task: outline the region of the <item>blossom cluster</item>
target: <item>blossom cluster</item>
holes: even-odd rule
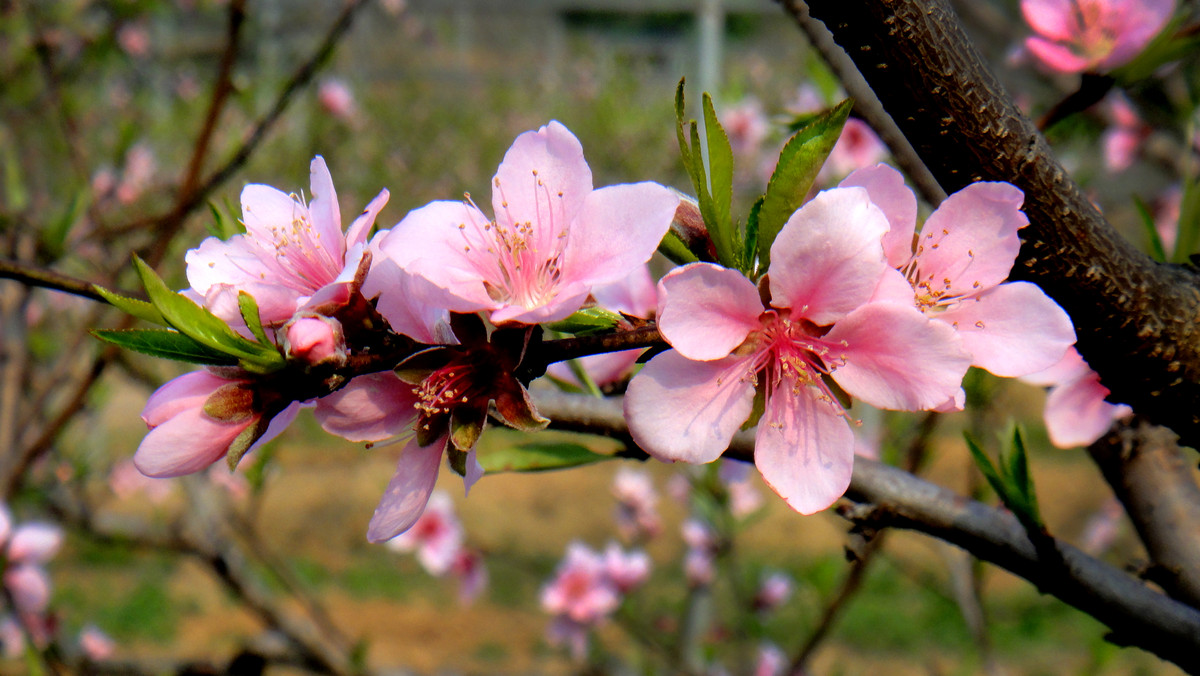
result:
[[[672,270],[655,284],[645,265],[675,222],[696,203],[652,181],[595,188],[578,138],[554,121],[517,137],[491,182],[491,216],[471,198],[428,203],[371,236],[390,194],[383,189],[345,229],[330,173],[320,156],[311,163],[311,193],[308,198],[253,184],[241,192],[243,233],[208,239],[186,256],[189,289],[182,293],[230,328],[230,344],[266,347],[270,360],[208,367],[171,380],[151,397],[142,415],[150,429],[133,460],[148,476],[167,477],[199,471],[225,456],[231,464],[284,429],[302,407],[310,407],[324,430],[356,442],[403,442],[395,472],[367,529],[370,541],[388,541],[413,527],[429,505],[443,457],[462,475],[467,489],[485,473],[475,447],[489,416],[523,431],[546,427],[526,387],[549,366],[537,356],[544,337],[582,312],[600,312],[610,330],[656,327],[666,345],[630,380],[623,407],[632,437],[649,454],[662,460],[706,463],[719,457],[742,426],[757,425],[754,461],[767,484],[798,512],[824,510],[847,490],[853,463],[854,433],[846,397],[893,410],[957,410],[965,404],[961,381],[971,365],[1011,378],[1053,367],[1075,341],[1069,317],[1034,284],[1006,281],[1020,245],[1022,192],[1007,183],[976,183],[950,196],[917,231],[917,200],[897,171],[883,164],[862,168],[797,208],[773,237],[765,270],[695,261]],[[454,522],[443,518],[417,548],[423,564],[438,575],[455,565]],[[660,527],[644,489],[630,478],[622,489],[625,531],[652,535]],[[642,350],[593,357],[594,384],[618,385]],[[560,383],[587,372],[550,367]]]

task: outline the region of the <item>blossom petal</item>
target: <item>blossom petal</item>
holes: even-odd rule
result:
[[[1071,40],[1077,37],[1082,30],[1076,17],[1077,9],[1075,4],[1076,0],[1021,0],[1021,11],[1026,21],[1034,31],[1048,39],[1064,41]]]
[[[274,250],[276,241],[279,235],[276,231],[280,225],[290,225],[296,220],[306,215],[302,206],[292,196],[273,187],[261,184],[248,184],[243,188],[240,198],[242,209],[243,223],[246,228],[246,235],[260,247],[270,251]],[[336,235],[337,240],[343,238],[340,230]]]
[[[274,273],[257,255],[255,244],[244,235],[238,234],[224,241],[216,237],[209,237],[203,240],[198,248],[190,250],[185,254],[187,280],[192,289],[202,296],[206,295],[211,287],[218,284],[236,285],[254,283],[273,277]]]
[[[17,611],[23,614],[36,615],[46,610],[50,599],[50,584],[48,576],[44,570],[39,566],[31,564],[15,565],[3,573],[3,584],[12,596]]]
[[[1025,48],[1036,57],[1047,67],[1052,70],[1064,73],[1077,73],[1093,67],[1093,59],[1082,56],[1076,53],[1071,47],[1036,37],[1028,37],[1025,41]]]
[[[134,463],[143,474],[157,478],[167,478],[193,473],[204,469],[223,456],[235,438],[253,422],[254,418],[235,423],[226,423],[217,421],[203,413],[202,406],[181,410],[169,420],[151,429],[143,439],[134,455]]]
[[[662,460],[704,463],[713,461],[724,451],[741,425],[751,414],[755,390],[749,370],[752,362],[746,357],[728,357],[722,360],[698,362],[687,359],[673,349],[655,357],[632,380],[624,400],[625,416],[635,442],[649,453]]]
[[[743,342],[751,331],[759,327],[759,317],[763,310],[758,288],[740,272],[709,263],[693,263],[672,271],[660,281],[660,306],[658,326],[665,340],[687,359],[708,361],[725,357]]]
[[[569,236],[564,251],[563,273],[567,281],[580,281],[592,286],[624,280],[651,257],[669,228],[679,203],[679,194],[657,183],[643,182],[609,186],[593,191],[587,195],[577,216],[570,224]]]
[[[1085,376],[1053,388],[1047,397],[1044,413],[1044,419],[1050,439],[1055,446],[1065,448],[1090,445],[1105,434],[1115,420],[1132,412],[1128,406],[1109,403],[1106,398],[1111,392],[1102,385],[1097,374],[1091,372]]]
[[[380,372],[356,377],[340,390],[317,400],[314,414],[321,427],[326,431],[352,441],[379,441],[411,430],[416,419],[416,396],[411,385],[404,383],[391,372]]]
[[[1048,387],[1065,383],[1085,377],[1092,370],[1075,348],[1071,346],[1057,363],[1041,371],[1020,376],[1021,381],[1031,385]]]
[[[352,247],[361,243],[365,243],[379,213],[387,203],[390,196],[389,190],[384,189],[365,207],[363,211],[351,224],[347,230],[345,236],[346,247]]]
[[[939,320],[955,325],[973,359],[973,364],[1001,377],[1016,377],[1038,372],[1050,367],[1062,359],[1067,350],[1075,341],[1075,333],[1070,319],[1064,310],[1035,285],[1027,282],[1010,282],[998,286],[972,300],[965,301],[938,316]]]
[[[317,231],[317,238],[323,246],[332,248],[330,252],[336,260],[341,260],[345,253],[345,239],[342,231],[340,209],[331,176],[324,159],[318,155],[310,162],[310,183],[312,194],[308,207],[311,224]]]
[[[1028,219],[1020,209],[1024,198],[1023,191],[1009,183],[995,182],[976,182],[949,196],[927,220],[920,235],[915,257],[918,262],[919,282],[927,282],[933,290],[964,296],[980,293],[1001,283],[1008,277],[1020,247],[1018,230],[1028,225]]]
[[[375,259],[361,290],[366,298],[378,298],[377,309],[386,319],[393,330],[423,343],[432,344],[440,342],[438,325],[448,325],[449,313],[436,302],[440,292],[428,280],[405,271],[389,258],[380,256]],[[377,242],[381,237],[377,237],[371,242]]]
[[[819,326],[830,324],[868,300],[887,266],[884,258],[881,238],[889,229],[888,220],[882,210],[871,202],[867,190],[858,187],[826,189],[791,215],[772,245],[769,278],[773,306],[791,308]]]
[[[1174,12],[1176,4],[1174,0],[1130,0],[1115,5],[1122,11],[1115,12],[1111,19],[1116,39],[1111,52],[1097,64],[1100,69],[1106,70],[1120,66],[1131,60],[1141,52],[1148,44],[1167,24]]]
[[[470,312],[497,308],[499,304],[488,295],[484,280],[493,278],[494,254],[487,253],[488,244],[479,240],[478,231],[491,221],[474,206],[455,201],[435,201],[408,214],[379,241],[378,249],[402,269],[425,278],[444,291],[438,302],[449,311]]]
[[[236,381],[221,378],[205,370],[198,370],[183,374],[162,385],[149,397],[141,415],[147,425],[154,427],[164,423],[185,410],[202,408],[209,397],[219,388]]]
[[[369,524],[367,537],[370,542],[379,543],[392,538],[410,528],[423,513],[435,485],[447,437],[443,436],[423,448],[418,444],[415,437],[402,450],[395,473],[391,479]]]
[[[871,201],[883,211],[891,227],[883,237],[883,245],[888,264],[894,268],[904,267],[912,256],[917,214],[917,202],[915,194],[905,183],[902,174],[887,164],[878,164],[867,168],[855,170],[839,183],[839,187],[861,187],[867,189]]]
[[[657,307],[657,290],[656,285],[647,265],[641,265],[636,271],[622,279],[592,288],[592,294],[598,305],[604,308],[637,317],[650,318]]]
[[[6,552],[9,561],[15,563],[31,563],[40,564],[45,563],[55,556],[61,547],[63,540],[63,530],[57,526],[46,523],[27,523],[18,527],[13,534]]]
[[[915,308],[887,302],[864,305],[840,320],[824,338],[827,343],[841,345],[844,364],[833,371],[833,379],[850,394],[876,407],[897,410],[921,410],[936,407],[955,395],[972,360],[958,335],[949,325],[927,319]]]
[[[586,162],[580,142],[565,126],[555,120],[535,131],[520,134],[506,153],[493,180],[493,211],[497,221],[508,225],[529,222],[543,226],[538,232],[539,250],[551,250],[549,244],[572,222],[593,187],[591,171]]]
[[[786,382],[769,398],[756,435],[755,462],[765,482],[795,510],[803,514],[812,514],[828,507],[844,494],[849,485],[852,473],[855,439],[850,426],[829,403],[819,400],[809,387],[792,388]]]

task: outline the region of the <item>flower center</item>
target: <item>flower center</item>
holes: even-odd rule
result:
[[[494,178],[493,189],[500,198],[501,210],[494,221],[462,223],[458,227],[464,238],[464,250],[469,253],[475,251],[480,253],[472,258],[490,297],[497,302],[532,309],[544,305],[555,296],[562,276],[561,268],[568,231],[562,191],[551,191],[534,169],[531,175],[534,213],[518,214],[511,212],[499,178]],[[480,213],[468,194],[464,198],[473,217]]]
[[[334,252],[339,243],[322,243],[322,233],[312,224],[309,210],[302,197],[292,193],[293,206],[291,222],[271,224],[268,229],[271,241],[259,243],[268,253],[261,257],[262,261],[276,272],[278,278],[294,289],[311,293],[332,282],[340,272],[345,262],[335,260]]]
[[[812,387],[818,400],[830,405],[840,416],[849,417],[823,378],[845,364],[844,343],[836,343],[823,339],[830,327],[820,327],[803,318],[792,318],[790,309],[775,310],[763,311],[760,320],[763,328],[752,333],[750,338],[759,345],[754,374],[763,373],[766,399],[781,393],[785,396],[803,396],[806,388]]]
[[[963,287],[960,280],[971,279],[971,269],[975,262],[973,250],[968,249],[966,258],[957,264],[957,269],[946,269],[941,279],[935,279],[934,275],[922,272],[920,264],[920,257],[926,250],[935,251],[941,246],[941,240],[949,234],[948,230],[943,229],[939,232],[923,232],[918,244],[916,253],[906,265],[900,269],[914,290],[916,307],[923,313],[929,315],[950,309],[966,298],[980,291],[983,284],[977,279],[973,279],[967,289]]]
[[[449,413],[455,407],[469,402],[472,394],[473,382],[476,375],[473,368],[467,364],[455,363],[437,370],[430,374],[413,390],[418,399],[416,407],[422,414],[430,416]]]

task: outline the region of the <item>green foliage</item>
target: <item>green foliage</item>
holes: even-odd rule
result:
[[[681,79],[676,90],[675,104],[677,136],[683,163],[693,185],[703,220],[717,253],[717,262],[727,267],[740,269],[742,262],[737,254],[736,237],[732,222],[731,210],[733,169],[732,150],[726,134],[717,119],[711,98],[707,93],[703,94],[703,105],[705,124],[705,143],[702,147],[698,124],[695,120],[685,123],[684,79]],[[708,163],[704,157],[705,145],[708,153]]]
[[[841,133],[853,103],[849,98],[814,120],[791,137],[782,150],[776,167],[768,183],[768,187],[755,217],[759,267],[764,270],[769,266],[771,245],[786,222],[803,203],[821,168]]]
[[[89,332],[96,338],[123,348],[156,357],[196,364],[220,366],[230,366],[237,365],[237,359],[219,351],[211,349],[176,331],[163,329],[141,329],[119,330],[97,329]]]
[[[579,310],[566,318],[559,321],[544,325],[548,330],[575,335],[586,335],[610,331],[616,328],[621,321],[620,315],[614,312],[601,307],[597,306]]]
[[[594,452],[582,444],[564,441],[549,441],[532,440],[504,446],[479,455],[479,461],[488,474],[504,472],[534,472],[569,468],[608,460],[612,457]]]
[[[1044,523],[1040,514],[1032,477],[1029,472],[1026,447],[1019,428],[1014,426],[1008,450],[1000,455],[998,465],[994,464],[983,449],[965,432],[964,436],[972,457],[987,481],[1005,505],[1029,531],[1044,531]]]
[[[1134,205],[1145,233],[1150,254],[1157,262],[1167,262],[1167,255],[1164,245],[1153,216],[1145,202],[1139,197],[1134,195]]]
[[[213,219],[205,223],[207,230],[214,236],[224,241],[237,234],[245,233],[245,228],[238,218],[239,212],[239,207],[226,198],[220,207],[212,200],[208,204]]]
[[[1196,253],[1200,244],[1200,174],[1185,179],[1178,223],[1177,237],[1171,260],[1176,263],[1183,263],[1189,261],[1191,255]]]

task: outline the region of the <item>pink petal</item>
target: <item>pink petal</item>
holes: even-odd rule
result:
[[[1065,312],[1036,285],[1026,282],[1011,282],[1000,285],[972,300],[967,300],[936,318],[955,326],[972,356],[974,365],[1002,377],[1016,377],[1041,371],[1057,363],[1075,341],[1075,334],[1071,320]]]
[[[552,121],[546,126],[521,134],[506,153],[493,180],[493,210],[497,221],[509,224],[529,222],[541,227],[539,245],[547,244],[572,222],[592,188],[592,174],[584,158],[581,143],[567,128],[557,121]],[[550,246],[538,246],[542,250],[550,250]]]
[[[369,299],[378,297],[377,309],[388,322],[393,331],[406,335],[422,343],[430,344],[439,343],[439,325],[448,325],[449,313],[436,302],[440,294],[438,289],[425,279],[404,271],[389,258],[377,256],[362,287],[362,293]]]
[[[492,312],[490,318],[494,324],[515,323],[530,325],[558,321],[566,318],[582,307],[590,294],[590,286],[586,283],[577,281],[558,287],[553,293],[538,304],[531,307],[511,303],[503,304]]]
[[[592,288],[592,294],[598,305],[610,310],[649,319],[655,311],[658,303],[656,283],[650,273],[648,266],[637,267],[636,271],[622,279]]]
[[[751,412],[755,390],[749,370],[751,361],[744,357],[730,357],[714,361],[698,362],[687,359],[671,349],[655,357],[632,380],[624,400],[625,416],[634,440],[649,453],[663,460],[702,463],[710,462],[720,456]]]
[[[579,363],[595,384],[602,387],[619,381],[632,370],[637,360],[643,352],[642,348],[617,352],[591,355],[577,359]],[[560,362],[550,365],[547,369],[547,373],[560,380],[573,385],[582,385],[575,376],[566,362]]]
[[[236,382],[216,376],[206,370],[198,370],[181,375],[169,381],[160,387],[149,397],[141,415],[146,424],[153,427],[163,424],[183,411],[202,408],[209,397],[220,387]]]
[[[42,564],[50,560],[60,550],[63,540],[63,533],[61,528],[50,524],[40,523],[29,523],[16,528],[5,554],[10,562]]]
[[[153,428],[143,439],[134,456],[134,463],[143,474],[157,478],[165,478],[193,473],[204,469],[223,456],[234,439],[252,423],[253,419],[232,423],[219,422],[204,414],[200,406],[180,411],[169,420]]]
[[[307,216],[304,207],[289,195],[273,187],[261,184],[248,184],[243,189],[240,197],[242,208],[243,222],[246,227],[246,235],[265,251],[273,250],[277,237],[276,229],[282,225],[290,225],[296,220]],[[335,238],[341,240],[343,236],[339,229]]]
[[[318,155],[310,162],[310,183],[312,195],[308,205],[311,224],[317,231],[319,240],[325,246],[331,248],[331,253],[336,260],[341,260],[345,252],[345,238],[342,232],[340,210],[336,194],[330,173],[323,158]]]
[[[679,201],[678,193],[656,183],[644,182],[604,187],[587,195],[575,219],[571,223],[564,254],[563,273],[566,281],[578,281],[591,285],[605,284],[624,279],[644,264],[654,253],[673,220]]]
[[[1027,22],[1034,31],[1051,40],[1067,41],[1077,38],[1081,31],[1081,26],[1076,18],[1077,12],[1075,5],[1076,0],[1021,0],[1021,11]]]
[[[660,281],[660,307],[658,326],[665,340],[687,359],[708,361],[724,357],[744,342],[749,333],[760,327],[759,318],[763,310],[757,287],[740,272],[709,263],[694,263],[672,271]]]
[[[441,460],[446,443],[445,436],[422,448],[414,437],[401,452],[396,471],[389,483],[368,527],[367,539],[374,543],[383,542],[405,531],[413,525],[423,512],[435,485]]]
[[[927,320],[916,308],[890,303],[871,303],[856,310],[837,323],[825,337],[827,343],[843,345],[845,364],[833,371],[833,379],[850,394],[876,407],[897,410],[918,410],[934,408],[954,396],[971,361],[957,333],[948,324]]]
[[[491,221],[474,206],[452,201],[435,201],[408,214],[379,241],[378,250],[407,272],[423,277],[442,290],[439,304],[453,312],[471,312],[496,308],[500,305],[489,296],[483,282],[493,277],[495,253],[488,253],[489,243],[481,239],[478,231]]]
[[[11,512],[6,504],[0,503],[0,546],[7,542],[12,532],[13,521]]]
[[[238,234],[224,241],[216,237],[209,237],[203,240],[198,248],[190,250],[185,254],[187,279],[192,289],[202,296],[206,295],[212,286],[218,284],[237,285],[260,282],[263,278],[271,278],[275,273],[257,256],[257,247],[244,235]]]
[[[885,164],[878,165],[856,170],[839,183],[839,187],[862,187],[867,189],[871,201],[883,210],[891,228],[883,238],[883,245],[888,264],[895,269],[906,265],[913,253],[913,237],[915,233],[917,214],[917,202],[915,194],[905,184],[902,173]]]
[[[1099,64],[1099,68],[1106,70],[1120,66],[1136,57],[1167,24],[1174,12],[1176,4],[1174,0],[1125,0],[1113,6],[1124,11],[1115,11],[1111,28],[1117,39],[1112,50]]]
[[[1028,219],[1020,209],[1023,202],[1023,192],[1011,184],[996,182],[976,182],[949,196],[927,220],[919,237],[916,256],[920,279],[929,283],[933,289],[965,296],[976,294],[1000,284],[1008,277],[1020,247],[1018,230],[1028,224]]]
[[[883,273],[869,302],[877,302],[882,301],[893,302],[908,306],[915,306],[916,298],[916,293],[907,278],[898,270],[890,268]]]
[[[1025,42],[1026,48],[1046,66],[1053,70],[1065,73],[1077,73],[1089,69],[1093,64],[1092,60],[1079,55],[1070,47],[1051,42],[1037,37],[1028,37]]]
[[[849,485],[853,466],[854,435],[847,421],[840,416],[833,406],[818,399],[814,390],[804,386],[793,388],[785,381],[767,401],[765,412],[756,430],[755,463],[767,484],[788,503],[791,508],[803,514],[812,514],[828,507],[844,494]]]
[[[884,259],[881,239],[890,227],[883,211],[871,202],[865,188],[852,187],[827,190],[820,193],[791,216],[772,245],[769,278],[773,306],[791,308],[819,326],[830,324],[868,300],[887,266]]]
[[[307,296],[288,286],[265,283],[257,281],[235,284],[214,284],[209,287],[202,304],[214,314],[236,328],[245,326],[238,302],[239,292],[245,292],[254,298],[259,310],[260,320],[265,326],[278,325],[290,319],[300,305],[307,300]]]
[[[1092,370],[1077,351],[1075,347],[1070,347],[1058,362],[1044,370],[1019,377],[1021,381],[1031,385],[1048,387],[1062,384],[1082,378],[1089,374]]]
[[[412,430],[417,416],[415,406],[417,399],[412,386],[402,382],[391,371],[358,376],[340,390],[317,400],[314,414],[318,422],[325,431],[355,442],[378,441]]]
[[[1127,406],[1109,403],[1105,399],[1111,392],[1100,383],[1099,376],[1092,371],[1090,374],[1052,389],[1047,397],[1044,418],[1051,441],[1056,447],[1065,448],[1090,445],[1105,434],[1115,420],[1131,413],[1131,409]]]
[[[347,230],[345,236],[346,246],[351,247],[357,244],[365,243],[379,213],[388,201],[390,194],[388,190],[384,189],[366,206],[364,210],[351,224]]]

